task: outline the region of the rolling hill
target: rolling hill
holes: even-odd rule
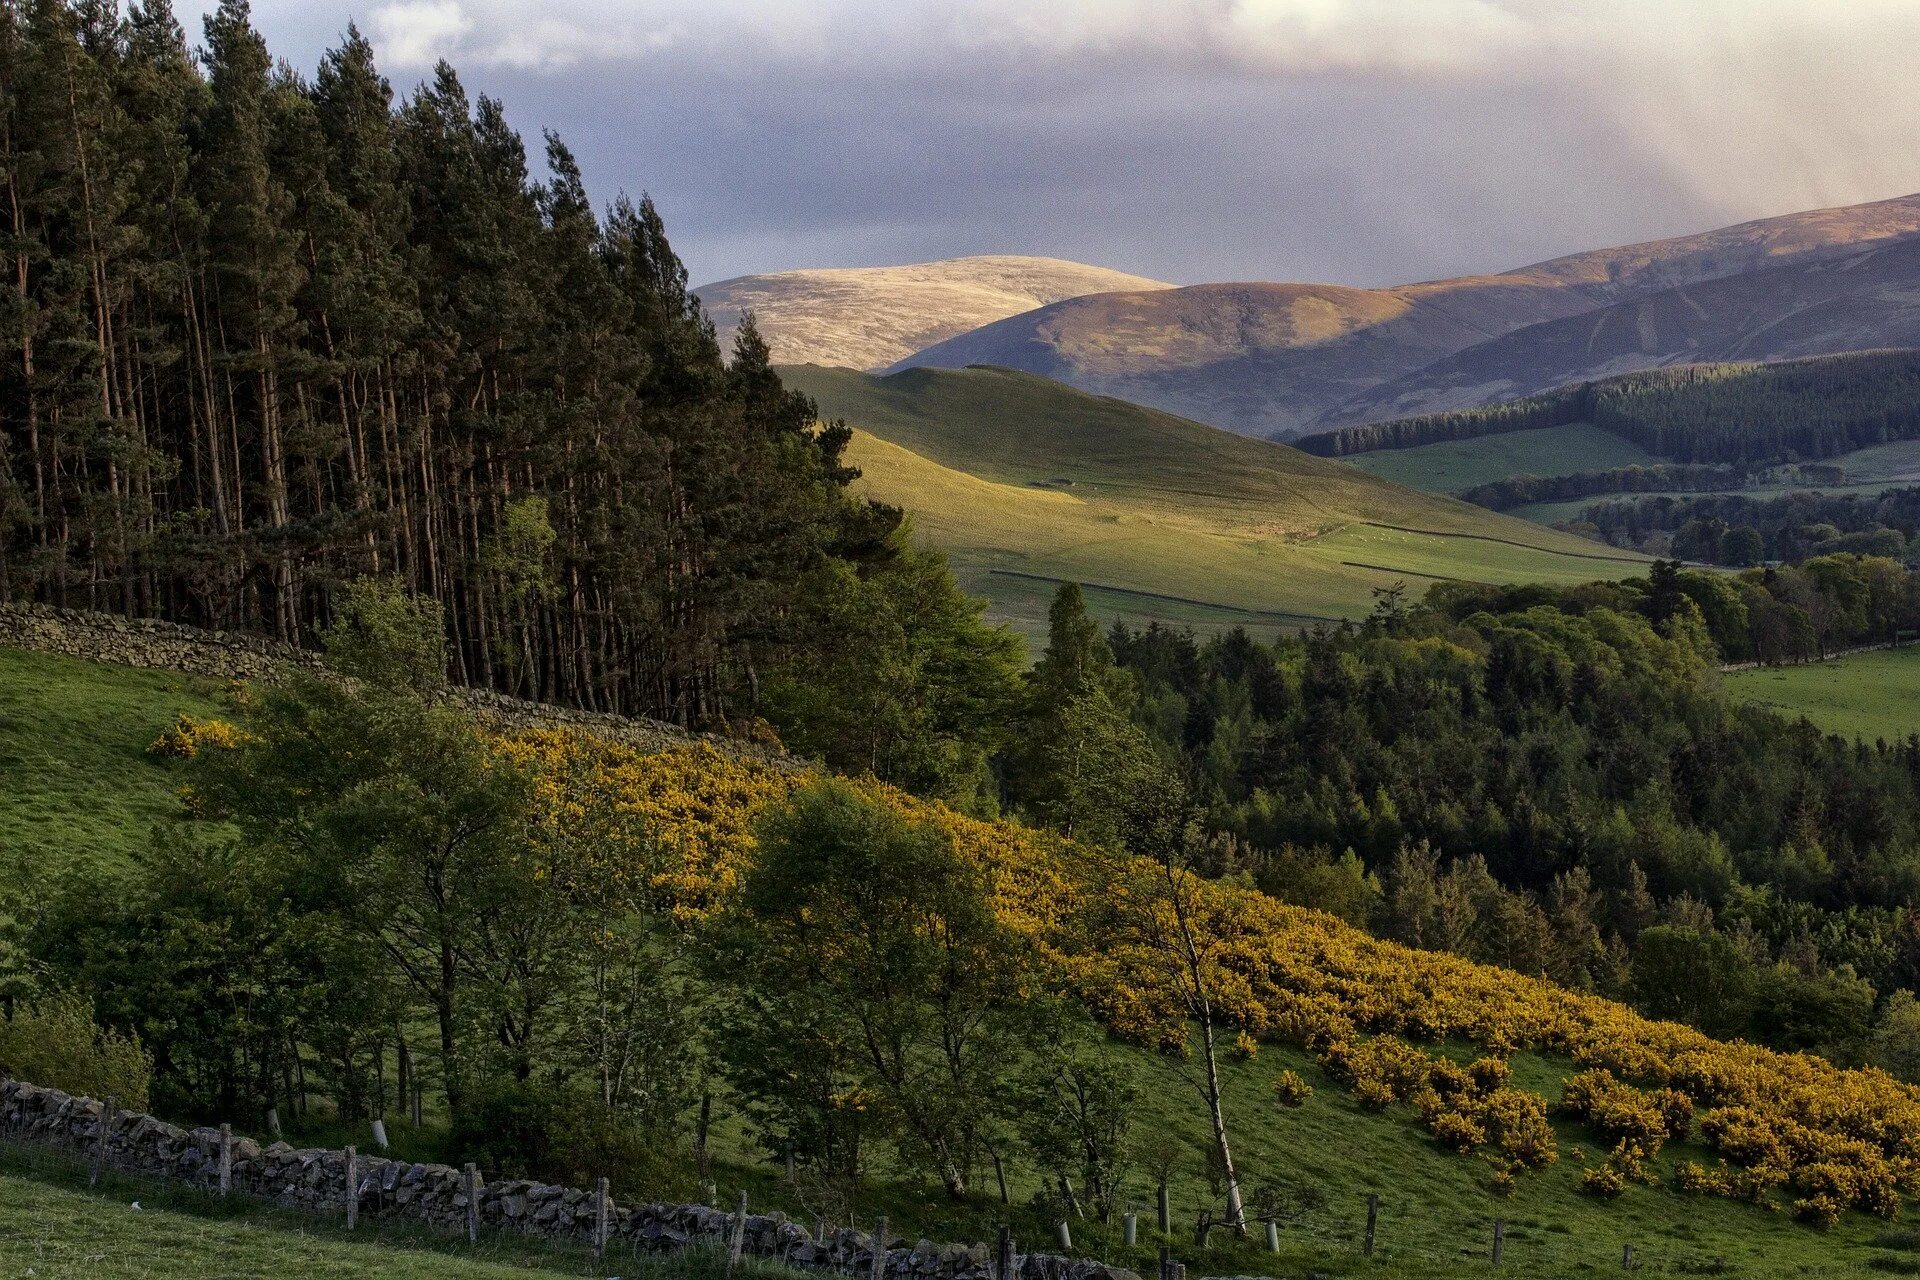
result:
[[[1003,369],[911,370],[884,377],[812,366],[782,369],[782,377],[817,400],[825,417],[844,419],[859,429],[850,451],[868,493],[908,509],[920,532],[948,551],[963,585],[992,602],[994,614],[1033,632],[1043,627],[1047,600],[1061,579],[1082,582],[1097,612],[1138,621],[1158,619],[1209,628],[1240,624],[1289,628],[1368,613],[1374,588],[1455,578],[1495,581],[1578,581],[1635,571],[1640,558],[1374,478],[1361,470],[1117,400],[1093,396],[1037,376]]]
[[[751,310],[777,361],[868,369],[886,366],[918,350],[974,328],[1063,299],[1115,290],[1148,291],[1173,287],[1143,277],[1061,259],[996,254],[890,267],[798,270],[738,277],[699,287],[696,292],[728,346],[742,313]]]
[[[1515,394],[1517,385],[1546,385],[1683,358],[1711,343],[1761,356],[1898,344],[1881,326],[1905,324],[1901,291],[1912,287],[1908,255],[1861,256],[1920,231],[1920,195],[1766,219],[1696,235],[1571,255],[1514,271],[1381,289],[1309,284],[1230,283],[1070,299],[990,324],[915,353],[894,367],[993,364],[1034,372],[1246,433],[1281,435],[1406,413],[1422,394],[1437,403],[1421,372],[1433,366],[1452,407]],[[1581,371],[1569,372],[1567,353],[1591,327],[1579,319],[1611,308],[1610,338]],[[1702,295],[1695,285],[1785,269],[1797,283],[1762,281]],[[1657,297],[1650,335],[1622,366],[1620,347],[1643,333],[1632,304]],[[1697,303],[1712,336],[1679,322]],[[1547,337],[1523,338],[1541,325]]]

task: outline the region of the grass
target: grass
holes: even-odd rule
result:
[[[1023,374],[998,369],[912,370],[886,377],[802,366],[782,374],[819,402],[823,416],[843,418],[860,429],[849,452],[870,494],[908,509],[920,533],[947,551],[965,588],[990,600],[995,616],[1037,635],[1054,585],[1066,579],[1094,585],[1089,602],[1106,617],[1167,621],[1207,630],[1236,625],[1285,629],[1367,614],[1378,587],[1445,577],[1489,581],[1582,581],[1637,572],[1644,560],[1446,498],[1402,488],[1351,467]]]
[[[1396,450],[1381,450],[1351,456],[1342,460],[1378,477],[1430,492],[1454,493],[1517,475],[1553,476],[1658,463],[1658,459],[1627,439],[1585,422]]]
[[[1615,1270],[1624,1244],[1632,1243],[1643,1275],[1699,1275],[1721,1257],[1729,1275],[1834,1277],[1894,1273],[1920,1257],[1920,1240],[1856,1214],[1825,1234],[1796,1224],[1784,1213],[1638,1186],[1610,1204],[1581,1195],[1575,1149],[1593,1140],[1565,1128],[1559,1164],[1524,1176],[1511,1199],[1492,1194],[1487,1165],[1440,1148],[1407,1107],[1380,1113],[1363,1110],[1302,1051],[1267,1045],[1254,1060],[1224,1063],[1228,1117],[1242,1174],[1254,1203],[1273,1203],[1282,1222],[1280,1254],[1218,1234],[1205,1252],[1192,1244],[1194,1214],[1217,1201],[1204,1173],[1206,1123],[1195,1093],[1158,1059],[1115,1045],[1138,1069],[1144,1086],[1134,1115],[1134,1133],[1170,1145],[1177,1157],[1172,1186],[1176,1230],[1168,1242],[1196,1274],[1374,1276],[1392,1279],[1478,1280],[1487,1274],[1492,1221],[1507,1223],[1506,1264],[1517,1275],[1572,1276]],[[539,1266],[577,1272],[578,1260],[502,1240],[478,1259],[434,1236],[353,1237],[309,1217],[214,1202],[197,1193],[117,1183],[92,1196],[55,1162],[23,1167],[0,1147],[0,1280],[16,1275],[177,1277],[258,1275],[483,1276]],[[1009,1207],[1000,1205],[989,1168],[978,1170],[971,1198],[952,1204],[921,1174],[877,1156],[870,1179],[846,1200],[789,1180],[753,1143],[746,1120],[722,1100],[713,1139],[721,1204],[745,1188],[755,1209],[782,1208],[809,1222],[822,1210],[839,1222],[867,1223],[883,1212],[901,1234],[940,1240],[989,1240],[998,1222],[1012,1221],[1022,1249],[1050,1247],[1051,1217],[1033,1203],[1042,1185],[1025,1161],[1013,1162]],[[138,670],[7,653],[0,663],[0,699],[11,705],[55,679],[95,700],[57,709],[71,724],[50,723],[49,736],[70,735],[65,760],[80,775],[106,779],[139,755],[162,709],[198,694]],[[1072,1223],[1078,1251],[1150,1272],[1156,1246],[1149,1180],[1137,1167],[1130,1173],[1131,1200],[1142,1211],[1142,1243],[1128,1251],[1116,1224]],[[1569,1064],[1524,1053],[1513,1060],[1518,1084],[1553,1095]],[[66,822],[44,833],[46,857],[66,863],[84,856],[87,824]],[[1303,1107],[1283,1109],[1270,1097],[1270,1080],[1287,1067],[1316,1088]],[[1376,1256],[1363,1259],[1359,1243],[1369,1193],[1383,1198]],[[436,1149],[442,1132],[433,1126],[419,1134],[397,1127],[399,1145],[424,1154]],[[319,1117],[308,1141],[369,1141]],[[51,775],[37,772],[7,793],[10,804],[40,803],[30,790]],[[1661,1156],[1661,1171],[1705,1153],[1679,1145]],[[160,772],[143,784],[153,796],[169,795],[171,778]]]
[[[1894,650],[1857,653],[1825,662],[1731,672],[1722,677],[1728,692],[1734,697],[1794,717],[1804,716],[1826,732],[1868,740],[1894,741],[1920,731],[1920,647],[1910,646]]]
[[[109,1172],[91,1189],[81,1165],[70,1157],[18,1146],[0,1146],[0,1279],[92,1280],[103,1277],[149,1280],[217,1280],[229,1277],[377,1278],[381,1280],[503,1280],[511,1276],[623,1276],[630,1280],[726,1280],[725,1253],[710,1245],[668,1255],[640,1255],[613,1245],[603,1262],[582,1245],[490,1232],[471,1245],[461,1235],[401,1221],[365,1217],[351,1233],[338,1218],[278,1208],[239,1198],[225,1200],[203,1190]],[[768,1261],[748,1258],[736,1280],[796,1280],[801,1273]]]
[[[203,716],[218,712],[218,682],[167,672],[147,671],[0,648],[0,876],[21,865],[34,875],[56,875],[73,868],[118,864],[146,845],[153,823],[178,810],[177,778],[168,761],[146,754],[146,747],[183,711]]]

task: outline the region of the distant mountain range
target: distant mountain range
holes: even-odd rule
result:
[[[1433,410],[1482,404],[1583,379],[1678,362],[1776,358],[1920,343],[1920,238],[1920,194],[1875,203],[1775,217],[1690,236],[1576,254],[1504,273],[1377,289],[1308,284],[1231,283],[1089,293],[1006,316],[897,359],[894,368],[992,365],[1024,370],[1245,433],[1279,437]]]
[[[728,345],[742,313],[751,310],[777,361],[877,370],[952,337],[1016,314],[1084,294],[1115,291],[1143,292],[1173,288],[1161,282],[1100,267],[1051,258],[997,254],[891,267],[802,270],[739,277],[702,286],[695,291]]]

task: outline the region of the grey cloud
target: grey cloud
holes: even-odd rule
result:
[[[576,147],[598,194],[651,190],[696,280],[788,267],[882,263],[989,251],[1057,254],[1178,281],[1261,278],[1377,284],[1513,266],[1566,251],[1668,234],[1819,204],[1876,198],[1920,187],[1910,142],[1920,109],[1905,88],[1920,69],[1915,8],[1881,0],[1811,10],[1779,0],[1577,3],[1573,0],[955,0],[944,4],[730,0],[524,5],[498,0],[429,0],[316,6],[261,0],[255,18],[280,53],[309,66],[351,17],[379,38],[396,84],[417,81],[433,56],[449,55],[473,88],[499,96],[529,135],[552,124]]]

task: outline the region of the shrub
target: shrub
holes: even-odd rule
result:
[[[1473,1061],[1467,1068],[1467,1072],[1477,1090],[1484,1093],[1490,1093],[1505,1086],[1511,1075],[1511,1065],[1503,1059],[1491,1057],[1481,1057]]]
[[[1248,1061],[1257,1056],[1259,1049],[1258,1041],[1246,1031],[1242,1030],[1236,1034],[1230,1048],[1230,1054],[1235,1060]]]
[[[182,712],[175,720],[147,749],[148,754],[177,758],[191,758],[208,749],[233,749],[248,741],[248,735],[229,722],[217,719],[201,720]]]
[[[111,1095],[123,1109],[145,1111],[153,1061],[136,1037],[96,1026],[90,1003],[77,997],[56,996],[18,1008],[10,1021],[0,1021],[0,1075],[101,1100]]]
[[[1470,1116],[1456,1111],[1442,1111],[1430,1120],[1430,1129],[1442,1144],[1463,1154],[1472,1151],[1486,1141],[1486,1133],[1482,1126]]]
[[[1624,1190],[1625,1180],[1621,1173],[1609,1162],[1586,1170],[1581,1179],[1581,1188],[1584,1193],[1603,1199],[1617,1198]]]
[[[1823,1230],[1836,1224],[1844,1211],[1845,1206],[1836,1198],[1827,1194],[1820,1194],[1795,1201],[1793,1206],[1796,1217]]]
[[[1277,1101],[1282,1105],[1288,1107],[1300,1107],[1313,1093],[1313,1088],[1292,1070],[1283,1070],[1274,1079],[1272,1089]]]

